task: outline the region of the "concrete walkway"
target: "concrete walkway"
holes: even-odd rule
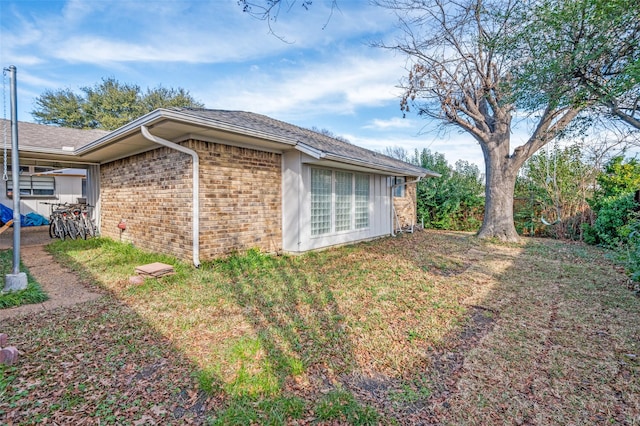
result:
[[[0,322],[6,319],[78,304],[99,298],[101,294],[88,286],[80,280],[77,274],[56,262],[46,250],[44,246],[51,241],[48,234],[48,227],[27,227],[21,229],[21,261],[28,268],[29,272],[39,283],[50,299],[42,303],[22,306],[6,309],[0,309]],[[0,235],[0,250],[8,249],[13,247],[13,232],[12,228]]]

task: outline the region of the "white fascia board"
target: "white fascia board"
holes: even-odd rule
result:
[[[178,111],[169,110],[161,108],[153,111],[119,128],[97,140],[76,150],[76,154],[80,156],[106,145],[113,143],[124,136],[138,132],[141,126],[145,126],[151,128],[158,122],[166,120],[173,120],[185,124],[190,124],[200,126],[204,128],[214,129],[281,143],[292,146],[296,145],[297,141],[268,133],[254,130],[245,127],[205,118]]]
[[[113,143],[118,139],[124,136],[140,131],[140,125],[148,125],[156,121],[161,118],[163,110],[154,110],[154,111],[143,116],[131,122],[84,146],[75,151],[76,155],[81,156],[101,147]]]

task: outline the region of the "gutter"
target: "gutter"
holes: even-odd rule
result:
[[[200,217],[199,210],[199,157],[196,151],[153,135],[149,131],[145,125],[141,125],[140,129],[143,136],[150,141],[177,151],[188,154],[192,156],[192,169],[193,175],[192,179],[193,183],[192,205],[193,211],[193,224],[192,228],[193,234],[193,240],[192,253],[193,263],[196,268],[200,267],[199,252],[199,221]]]
[[[295,140],[278,136],[273,134],[213,119],[193,115],[186,112],[172,110],[163,108],[159,108],[119,128],[92,142],[77,149],[75,152],[81,156],[100,148],[115,143],[120,139],[125,137],[137,131],[139,126],[147,126],[156,124],[166,120],[173,120],[183,124],[189,124],[202,127],[206,129],[213,129],[281,143],[290,146],[297,144]]]

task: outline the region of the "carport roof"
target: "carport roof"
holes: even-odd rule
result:
[[[75,150],[87,144],[108,134],[108,131],[91,129],[79,129],[53,126],[19,121],[18,126],[19,148],[21,160],[25,159],[24,165],[32,161],[39,160],[39,164],[44,164],[48,162],[68,162],[70,155]],[[11,128],[11,124],[10,120],[0,119],[0,126],[7,131],[7,140],[9,151],[11,148],[10,134]]]
[[[77,149],[89,143],[106,135],[111,132],[102,130],[90,129],[79,129],[46,125],[19,121],[18,124],[19,146],[20,150],[62,149],[66,147]],[[10,120],[0,119],[0,125],[4,128],[5,124],[8,130],[11,125]]]

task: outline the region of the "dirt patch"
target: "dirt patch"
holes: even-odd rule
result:
[[[82,282],[75,273],[57,263],[45,249],[45,245],[51,241],[48,234],[48,227],[30,227],[21,229],[21,246],[20,253],[23,264],[28,268],[29,272],[39,283],[50,299],[41,303],[0,310],[0,320],[33,313],[52,310],[61,307],[72,306],[76,304],[94,300],[102,296],[94,289],[90,289],[86,283]],[[13,229],[9,229],[0,236],[0,250],[8,249],[13,247]]]

